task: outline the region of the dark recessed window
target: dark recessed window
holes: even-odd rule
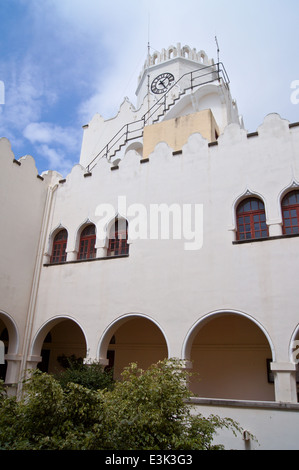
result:
[[[299,234],[299,191],[292,191],[285,196],[282,202],[283,227],[283,234]]]
[[[91,224],[84,228],[81,234],[79,248],[78,259],[82,260],[85,259],[91,259],[96,257],[96,250],[95,246],[96,240],[96,236],[95,225]]]
[[[237,208],[237,239],[240,240],[253,239],[264,238],[268,237],[268,228],[266,224],[266,218],[264,205],[262,201],[257,198],[247,198],[240,203]]]
[[[116,219],[114,225],[111,227],[109,235],[109,243],[107,253],[108,256],[114,256],[121,255],[129,253],[129,246],[127,242],[128,234],[128,222],[124,219]]]
[[[56,263],[65,262],[66,260],[66,255],[67,235],[67,231],[64,229],[59,231],[56,235],[54,239],[53,244],[51,259],[51,263],[55,264]]]

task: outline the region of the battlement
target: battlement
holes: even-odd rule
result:
[[[171,45],[167,49],[163,48],[161,52],[156,51],[151,55],[149,54],[139,75],[138,79],[138,83],[140,82],[146,69],[153,66],[172,60],[179,58],[184,58],[198,63],[198,64],[206,66],[213,65],[214,61],[213,59],[209,59],[205,51],[202,50],[198,51],[194,48],[192,49],[190,46],[186,45],[182,47],[178,42],[176,46]]]

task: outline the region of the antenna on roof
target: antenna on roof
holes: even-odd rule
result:
[[[148,109],[148,113],[150,109],[150,75],[149,71],[150,63],[150,9],[148,12],[148,38],[147,57],[147,68],[148,72],[147,77],[147,89]]]
[[[215,36],[215,40],[217,47],[217,63],[219,63],[219,55],[220,49],[219,51],[219,46],[217,38],[217,36]]]

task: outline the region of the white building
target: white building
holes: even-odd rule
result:
[[[85,126],[80,161],[64,180],[56,171],[38,175],[33,158],[27,155],[16,162],[8,139],[0,139],[1,199],[0,340],[6,345],[5,364],[1,372],[7,384],[17,384],[27,368],[38,367],[51,372],[58,368],[57,356],[72,354],[114,366],[115,377],[119,377],[124,366],[134,360],[143,368],[166,357],[180,357],[200,375],[189,386],[198,397],[191,400],[202,414],[216,413],[236,419],[242,427],[257,437],[259,443],[222,434],[219,439],[230,448],[299,449],[296,432],[299,415],[296,374],[296,348],[299,337],[299,318],[297,312],[299,208],[299,123],[290,123],[276,114],[268,115],[254,133],[247,134],[230,91],[228,77],[222,64],[216,64],[203,52],[178,45],[148,57],[138,80],[136,109],[126,98],[115,118],[106,121],[98,114]]]

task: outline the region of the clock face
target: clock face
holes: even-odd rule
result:
[[[174,83],[174,76],[170,73],[164,73],[159,75],[153,80],[151,86],[152,93],[159,94],[166,92],[169,87]]]

